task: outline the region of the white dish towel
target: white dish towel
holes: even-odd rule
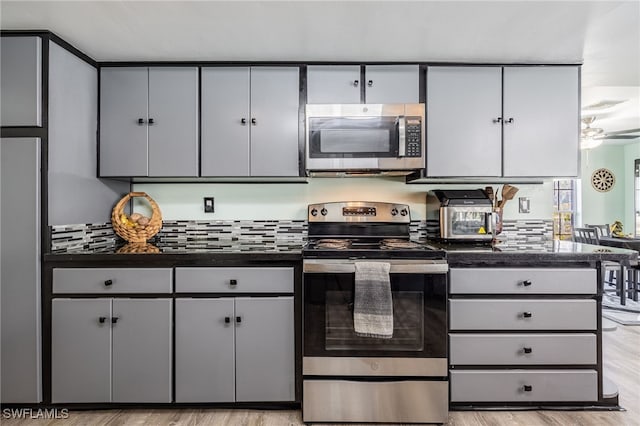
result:
[[[391,264],[382,262],[355,262],[354,321],[354,329],[356,334],[363,337],[392,338],[393,334],[393,306],[389,273]]]

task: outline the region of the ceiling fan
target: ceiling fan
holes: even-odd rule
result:
[[[591,126],[597,118],[597,114],[608,110],[625,101],[602,101],[595,104],[590,105],[583,108],[583,114],[588,113],[582,117],[583,127],[581,133],[581,149],[591,149],[600,146],[605,139],[633,139],[640,138],[640,128],[606,132],[601,128]]]

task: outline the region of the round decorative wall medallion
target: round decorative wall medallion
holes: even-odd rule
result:
[[[610,191],[613,187],[615,183],[615,177],[613,173],[609,170],[605,168],[601,168],[593,172],[591,176],[591,183],[594,189],[600,192],[606,192]]]

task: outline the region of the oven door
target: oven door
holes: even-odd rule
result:
[[[392,338],[385,339],[359,336],[355,334],[353,318],[354,292],[354,269],[353,260],[305,259],[303,267],[304,354],[305,374],[313,374],[313,364],[318,362],[325,363],[320,358],[382,359],[391,358],[413,359],[428,358],[442,358],[446,365],[447,349],[446,329],[447,277],[448,267],[445,260],[380,260],[391,264],[390,276],[393,304],[394,330]],[[343,372],[332,370],[334,374],[353,374],[357,368],[357,361],[352,365],[338,362],[350,371]],[[366,365],[367,370],[376,366]]]

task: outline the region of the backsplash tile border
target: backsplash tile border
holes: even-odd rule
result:
[[[308,225],[307,220],[239,220],[235,221],[223,220],[214,221],[194,220],[163,221],[163,227],[153,240],[162,243],[180,243],[198,241],[214,241],[229,242],[241,240],[257,244],[281,242],[302,244],[306,241]],[[51,226],[51,253],[57,253],[72,249],[96,249],[115,245],[120,239],[114,232],[110,223],[99,223],[95,224],[79,224]],[[502,238],[507,245],[519,245],[546,242],[553,240],[553,220],[504,220]],[[434,231],[437,231],[437,225],[423,220],[415,220],[410,222],[410,234],[412,239],[423,240]]]

